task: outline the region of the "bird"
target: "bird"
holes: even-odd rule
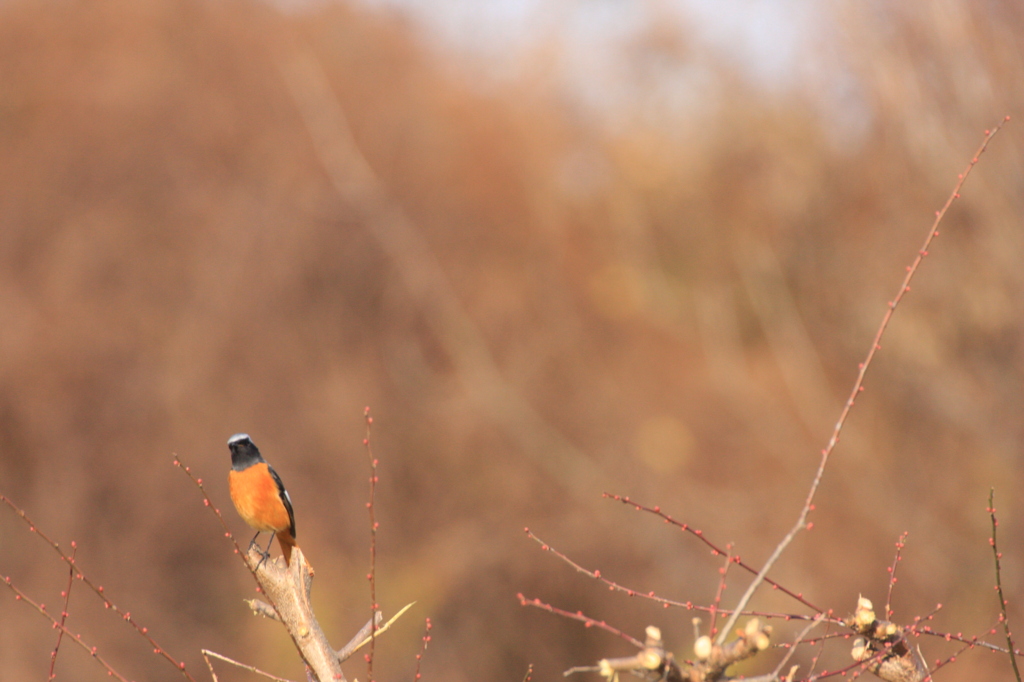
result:
[[[250,549],[262,532],[273,532],[278,539],[285,562],[289,567],[293,547],[297,547],[294,513],[290,497],[279,475],[262,456],[248,434],[238,432],[227,441],[233,463],[229,475],[229,486],[230,496],[238,513],[245,522],[258,531],[250,543]],[[269,558],[269,542],[260,564]]]

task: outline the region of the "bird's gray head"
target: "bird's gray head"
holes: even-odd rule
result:
[[[248,434],[244,433],[237,433],[229,438],[228,443],[229,446],[247,441],[247,442],[251,443],[251,440]]]
[[[258,449],[247,434],[243,433],[237,433],[228,440],[228,444],[232,459],[232,465],[235,470],[243,470],[248,467],[259,462],[264,461]]]

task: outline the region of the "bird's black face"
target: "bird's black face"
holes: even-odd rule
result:
[[[236,470],[242,470],[256,463],[263,461],[258,449],[247,434],[241,433],[233,436],[228,440],[228,444],[232,459],[232,467]]]

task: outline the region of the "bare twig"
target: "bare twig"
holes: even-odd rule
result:
[[[994,652],[1008,654],[1009,650],[1005,648],[980,639],[980,636],[976,635],[968,637],[960,633],[950,633],[938,631],[926,627],[915,630],[922,635],[929,635],[950,642],[954,641],[970,645],[974,647],[986,649]],[[998,627],[992,627],[986,633],[990,635],[994,635],[998,632]],[[1014,650],[1016,656],[1024,656],[1024,652],[1019,649]]]
[[[113,603],[107,596],[102,585],[97,585],[81,572],[76,563],[76,559],[68,555],[61,549],[60,545],[45,534],[33,523],[24,510],[20,508],[4,495],[0,493],[0,501],[4,502],[19,517],[28,525],[30,531],[39,537],[51,547],[74,572],[76,578],[92,590],[103,602],[105,608],[114,612],[126,622],[144,639],[152,646],[153,652],[166,660],[178,670],[186,678],[192,682],[197,682],[186,669],[183,661],[177,660],[164,650],[149,633],[148,628],[142,626],[132,617],[130,612],[125,611]]]
[[[960,191],[966,179],[993,138],[1008,120],[1008,115],[995,128],[985,131],[984,139],[965,170],[958,176],[958,180],[942,208],[936,212],[935,217],[922,246],[910,265],[895,297],[890,301],[865,359],[859,366],[858,374],[850,394],[840,414],[828,443],[821,453],[821,458],[802,508],[792,528],[782,539],[749,586],[737,605],[735,612],[719,635],[717,641],[722,642],[735,623],[738,613],[744,609],[770,569],[800,531],[813,527],[806,519],[814,508],[813,502],[830,456],[839,441],[841,432],[858,395],[863,389],[865,376],[877,352],[881,347],[880,342],[897,307],[910,288],[910,284],[938,232],[938,227],[946,213],[955,200],[960,198]]]
[[[380,623],[383,619],[383,614],[379,611],[373,615],[372,619],[367,621],[364,625],[352,638],[348,643],[336,652],[340,661],[345,661],[371,638]]]
[[[530,600],[520,593],[516,595],[522,606],[532,606],[564,617],[582,622],[587,627],[595,627],[606,631],[615,635],[641,649],[644,647],[643,643],[633,637],[614,627],[609,625],[605,621],[601,621],[585,616],[580,610],[574,613],[563,610],[546,603],[536,598]]]
[[[210,660],[207,654],[207,650],[203,649],[201,652],[203,656],[204,661],[206,664],[211,676],[213,682],[219,682],[218,678]],[[220,655],[212,654],[214,655],[218,656]],[[214,652],[210,652],[211,654]]]
[[[698,605],[690,601],[683,602],[659,596],[653,591],[643,591],[628,587],[607,578],[597,569],[592,570],[585,568],[551,545],[542,540],[527,527],[525,531],[528,537],[538,543],[543,551],[549,552],[578,572],[603,583],[611,590],[623,593],[630,597],[636,597],[655,602],[666,608],[677,607],[692,611],[712,613],[714,607]],[[841,624],[842,620],[831,617],[831,610],[814,616],[809,615],[775,612],[751,611],[743,611],[741,615],[762,617],[772,619],[799,620],[816,620],[820,614],[826,622]],[[752,573],[757,573],[754,569],[741,562],[738,556],[733,556],[730,561]],[[779,590],[803,602],[799,594],[793,593],[769,580],[768,582]],[[718,607],[716,611],[720,614],[733,614],[732,610]],[[717,556],[724,556],[724,553],[716,549],[712,552]],[[626,498],[622,498],[630,504],[634,504]],[[647,508],[637,505],[641,509],[647,510]],[[698,530],[697,535],[702,537]]]
[[[189,477],[199,490],[204,500],[204,505],[214,513],[224,530],[224,535],[234,545],[235,554],[239,556],[252,575],[256,584],[258,592],[263,592],[257,572],[257,566],[260,562],[253,563],[248,559],[247,552],[243,551],[228,526],[220,510],[213,502],[205,488],[202,479],[195,476],[190,467],[184,464],[177,454],[173,454],[174,465],[179,468]]]
[[[892,566],[888,569],[889,575],[887,597],[885,609],[885,616],[887,619],[892,617],[894,612],[891,607],[891,600],[892,594],[896,581],[896,570],[901,560],[901,554],[909,534],[905,531],[896,542],[896,551]]]
[[[1001,580],[1001,554],[998,549],[997,540],[997,532],[998,522],[994,505],[994,488],[990,489],[988,510],[991,520],[992,534],[990,540],[994,558],[996,581],[996,590],[999,598],[1000,616],[1009,651],[1012,668],[1017,682],[1021,682],[1021,676],[1014,651],[1015,647],[1010,628],[1007,610],[1007,602],[1004,596]]]
[[[806,625],[794,639],[792,643],[788,646],[787,652],[783,658],[777,665],[775,669],[770,676],[777,679],[794,654],[796,653],[797,645],[801,643],[809,632],[815,627],[824,621],[824,619],[817,617]],[[790,673],[789,677],[791,678],[795,670],[795,667]]]
[[[422,637],[422,646],[421,650],[416,656],[416,665],[415,669],[414,680],[418,681],[422,678],[421,669],[421,663],[431,639],[430,633],[432,628],[432,624],[429,618],[425,618],[425,624],[424,633]],[[526,678],[528,680],[532,673],[532,664]]]
[[[952,636],[943,637],[949,641],[955,641],[962,642],[963,646],[945,659],[940,661],[938,659],[928,675],[923,682],[931,682],[933,678],[934,673],[943,667],[954,662],[965,651],[978,647],[983,647],[985,644],[977,635],[970,638],[959,636],[954,637]],[[990,633],[995,633],[996,627],[990,628]],[[1020,656],[1020,651],[1016,653]]]
[[[564,677],[568,677],[574,674],[588,672],[597,672],[601,670],[601,667],[595,665],[593,666],[574,666],[564,671],[563,674]]]
[[[646,512],[662,518],[667,523],[675,526],[692,535],[709,547],[715,556],[725,555],[727,553],[707,538],[703,531],[694,528],[688,524],[677,521],[663,511],[659,506],[649,507],[636,502],[629,497],[605,493],[605,497],[632,507],[636,510]],[[831,616],[831,612],[818,607],[805,598],[803,594],[795,592],[768,578],[764,578],[763,581],[779,591],[785,594],[811,609],[816,613],[825,613]],[[758,570],[746,563],[738,555],[733,557],[733,561],[741,568],[754,575],[758,575]],[[791,617],[813,618],[814,616],[795,616]]]
[[[254,615],[258,615],[275,621],[282,622],[281,618],[274,606],[259,599],[251,599],[243,600],[246,605],[253,611]]]
[[[721,606],[722,597],[725,589],[729,566],[734,563],[732,557],[732,543],[726,545],[726,559],[724,565],[719,569],[720,577],[714,600],[712,604],[710,612],[711,618],[709,626],[709,631],[711,635],[717,634],[716,623]]]
[[[119,673],[102,657],[97,652],[97,647],[87,645],[79,635],[72,632],[60,621],[55,618],[46,610],[44,605],[34,601],[16,586],[12,582],[10,577],[0,575],[0,579],[15,595],[16,601],[23,601],[31,606],[44,617],[51,621],[53,627],[68,635],[70,639],[84,650],[101,665],[105,668],[108,674],[123,682],[129,682]]]
[[[846,635],[830,634],[827,629],[834,625],[821,617],[816,617],[816,619],[805,627],[792,643],[783,644],[788,649],[772,675],[777,678],[797,649],[797,644],[812,644],[820,638],[821,644],[811,657],[811,664],[807,674],[813,675],[825,646],[825,640],[837,637],[842,637],[846,639]],[[822,637],[815,639],[805,639],[810,630],[820,623],[825,623],[825,633]],[[788,682],[792,682],[797,673],[798,666],[794,666],[784,679]]]
[[[65,625],[68,614],[68,608],[71,590],[73,583],[75,571],[73,567],[69,567],[69,574],[67,586],[61,595],[64,599],[60,622],[61,628],[59,628],[57,640],[55,647],[51,655],[51,659],[48,680],[55,680],[55,664],[64,634],[63,626]],[[77,544],[72,540],[72,553],[71,558],[74,559],[77,552]]]
[[[380,624],[383,619],[383,614],[378,611],[375,615],[374,623],[376,624],[375,632],[371,630],[371,624],[369,620],[352,639],[350,642],[337,652],[339,659],[343,662],[354,653],[371,641],[371,631],[378,637],[385,632],[417,602],[411,602],[402,608],[383,625]]]
[[[208,657],[212,657],[266,678],[280,682],[293,682],[286,678],[282,678],[263,671],[251,665],[245,664],[207,649],[202,649],[201,652],[214,679],[214,682],[218,681]]]
[[[368,509],[370,526],[370,568],[368,577],[371,601],[371,624],[369,650],[366,657],[368,670],[367,675],[369,682],[373,682],[373,665],[376,637],[376,624],[374,620],[380,609],[376,599],[376,555],[378,523],[375,519],[375,499],[376,485],[378,481],[377,470],[378,461],[373,454],[370,438],[373,419],[370,413],[370,408],[366,407],[364,413],[366,425],[366,434],[363,442],[369,461],[370,468]]]

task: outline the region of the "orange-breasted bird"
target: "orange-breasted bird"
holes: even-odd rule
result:
[[[264,459],[255,445],[247,434],[242,433],[232,436],[228,441],[233,466],[229,474],[229,485],[230,495],[236,509],[244,521],[258,531],[249,546],[255,543],[261,532],[275,532],[287,565],[290,565],[292,547],[296,546],[295,519],[290,497],[279,475]],[[264,561],[269,555],[269,544],[264,554]]]

